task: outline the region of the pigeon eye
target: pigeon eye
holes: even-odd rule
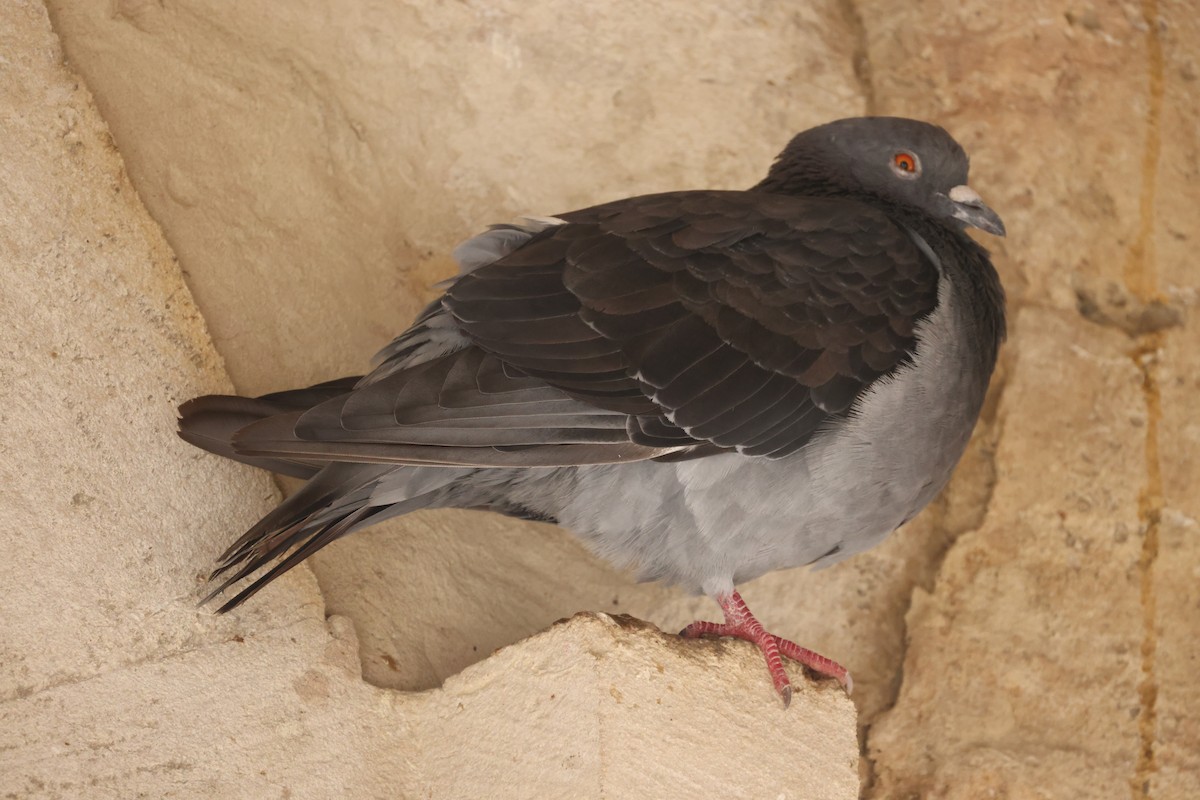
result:
[[[894,154],[891,165],[893,171],[897,176],[910,179],[917,177],[920,173],[920,163],[915,155],[906,151],[902,151]]]

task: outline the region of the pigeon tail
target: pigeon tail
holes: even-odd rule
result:
[[[240,605],[268,584],[326,545],[341,537],[388,517],[434,506],[439,495],[437,490],[423,492],[399,501],[383,504],[371,501],[382,480],[397,470],[389,466],[337,463],[325,467],[295,493],[256,523],[220,556],[209,580],[218,583],[200,603],[206,603],[272,561],[278,562],[218,608],[218,613],[224,613]]]
[[[399,497],[393,506],[372,503],[371,495],[385,475],[396,472],[395,467],[366,464],[332,463],[314,458],[247,455],[236,448],[233,440],[243,428],[266,419],[299,413],[350,392],[361,378],[353,376],[298,389],[252,398],[212,394],[194,399],[180,406],[179,437],[203,449],[252,466],[307,480],[306,484],[247,530],[219,559],[209,579],[217,585],[201,602],[208,602],[274,560],[280,561],[217,609],[221,614],[243,603],[269,583],[330,542],[380,518],[430,506],[434,501],[430,486],[416,487],[412,497]]]
[[[255,398],[225,395],[207,395],[190,400],[179,407],[180,416],[178,434],[184,441],[218,455],[253,466],[298,478],[308,479],[316,475],[324,464],[309,460],[249,456],[238,452],[233,445],[234,434],[250,424],[275,415],[306,409],[351,391],[360,378],[356,376],[326,382],[302,389],[274,393]]]

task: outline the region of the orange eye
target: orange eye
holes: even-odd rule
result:
[[[906,152],[898,152],[893,157],[893,168],[899,173],[903,173],[907,176],[915,176],[919,169],[916,158],[913,154]]]

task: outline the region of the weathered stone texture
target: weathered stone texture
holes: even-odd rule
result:
[[[524,213],[551,213],[640,191],[749,185],[793,131],[862,111],[922,117],[946,125],[973,155],[972,183],[1005,218],[1010,238],[988,241],[1014,303],[1013,329],[983,422],[947,493],[883,546],[827,571],[769,574],[743,591],[768,627],[845,662],[853,670],[869,797],[1200,797],[1200,455],[1196,246],[1200,231],[1200,19],[1186,2],[1052,2],[574,3],[555,1],[217,3],[213,0],[48,0],[69,61],[87,81],[158,233],[139,206],[86,96],[61,69],[37,4],[10,2],[0,12],[0,125],[5,130],[0,311],[27,333],[0,341],[0,385],[17,398],[0,420],[5,585],[41,586],[0,598],[1,723],[18,757],[42,766],[13,773],[64,795],[90,777],[115,796],[152,768],[152,784],[231,796],[237,778],[254,797],[284,786],[299,794],[420,792],[469,797],[534,773],[500,765],[540,747],[558,760],[539,775],[544,794],[618,790],[641,766],[620,736],[658,736],[648,758],[683,796],[729,764],[715,734],[781,747],[760,757],[840,768],[849,721],[826,686],[802,694],[812,706],[777,715],[754,653],[728,645],[725,686],[704,672],[707,649],[676,651],[655,635],[586,618],[486,657],[579,609],[632,613],[673,631],[713,606],[614,572],[557,529],[468,512],[422,513],[337,543],[227,620],[191,609],[191,590],[212,556],[277,497],[265,477],[183,448],[169,434],[176,400],[229,386],[204,326],[240,392],[265,391],[360,370],[451,270],[451,246],[484,225]],[[495,755],[492,771],[464,774],[435,741],[470,742]],[[755,796],[814,796],[782,767],[743,792]],[[225,777],[204,752],[215,741],[217,757],[263,767]],[[197,732],[187,721],[228,700],[228,716]],[[565,714],[556,680],[587,710]],[[674,706],[696,680],[713,695]],[[670,662],[671,692],[646,664]],[[493,721],[524,722],[524,740]]]
[[[1160,28],[1161,61],[1156,64],[1161,96],[1158,163],[1153,179],[1144,189],[1154,206],[1144,222],[1147,247],[1141,264],[1156,284],[1150,288],[1163,303],[1179,310],[1183,326],[1164,330],[1149,367],[1160,405],[1156,444],[1160,470],[1158,487],[1158,537],[1144,591],[1144,612],[1150,612],[1148,645],[1153,648],[1146,660],[1153,668],[1145,687],[1155,712],[1142,734],[1150,749],[1142,778],[1148,785],[1148,796],[1165,800],[1184,800],[1200,796],[1200,504],[1200,318],[1200,272],[1197,268],[1197,249],[1200,241],[1200,21],[1191,5],[1165,2],[1159,11],[1166,24]]]
[[[310,0],[269,5],[198,0],[171,4],[125,0],[111,4],[63,0],[49,3],[69,57],[90,81],[140,192],[179,256],[236,386],[254,392],[358,368],[409,319],[428,283],[449,271],[448,251],[464,236],[516,214],[557,212],[637,192],[701,186],[740,186],[757,178],[792,132],[812,122],[862,108],[836,3],[794,7],[767,2],[670,6],[640,3],[616,7],[553,1],[344,3]]]

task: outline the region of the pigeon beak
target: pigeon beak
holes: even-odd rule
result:
[[[983,202],[982,198],[966,184],[952,187],[948,195],[952,205],[952,216],[967,225],[975,227],[994,235],[1003,237],[1007,234],[1005,227],[999,216]]]

